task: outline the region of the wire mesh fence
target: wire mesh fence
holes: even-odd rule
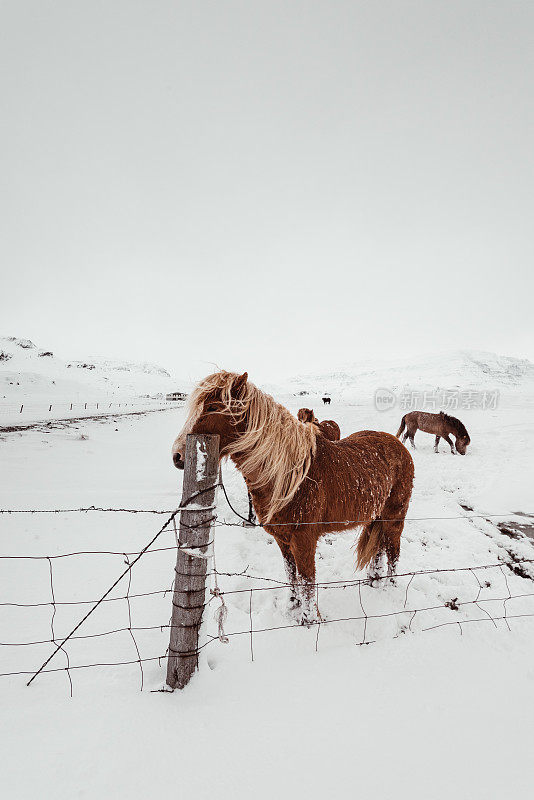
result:
[[[38,674],[65,673],[71,695],[74,675],[79,670],[125,666],[135,667],[139,673],[139,688],[145,688],[145,666],[150,663],[162,668],[167,652],[173,584],[171,578],[178,542],[175,520],[180,510],[106,508],[92,507],[63,509],[2,509],[0,515],[85,515],[89,513],[166,516],[145,547],[132,551],[117,549],[79,550],[41,555],[0,555],[0,566],[6,574],[22,563],[26,571],[24,581],[17,577],[15,595],[0,598],[1,630],[24,631],[26,635],[1,636],[0,652],[12,654],[0,677],[20,676],[31,681]],[[249,658],[255,659],[258,641],[275,632],[304,631],[316,652],[330,629],[338,627],[347,632],[346,640],[356,646],[374,644],[384,633],[371,630],[376,623],[394,619],[395,629],[391,636],[455,627],[462,635],[466,626],[487,624],[510,631],[514,620],[534,617],[534,559],[515,554],[511,561],[504,552],[502,558],[485,563],[409,571],[396,574],[396,596],[384,595],[384,601],[395,600],[394,607],[378,607],[370,593],[382,584],[390,585],[391,579],[385,576],[319,581],[314,586],[319,608],[325,595],[349,593],[351,602],[329,603],[329,613],[303,626],[298,619],[279,613],[274,625],[272,615],[266,618],[263,597],[276,598],[281,608],[291,584],[271,576],[251,573],[248,567],[239,572],[216,571],[212,562],[208,572],[213,584],[204,601],[210,622],[197,653],[223,642],[246,640]],[[430,602],[417,588],[418,582],[430,577],[438,581],[445,576],[462,576],[457,595]],[[145,568],[143,591],[135,589],[132,578],[141,560]],[[102,581],[113,574],[116,579],[102,596]],[[213,527],[235,526],[239,521],[215,520]],[[82,580],[65,580],[65,574],[72,575],[75,563]],[[175,540],[161,546],[157,541],[165,532]],[[488,517],[471,513],[458,518]],[[94,595],[90,594],[86,585],[94,583]],[[121,573],[117,576],[117,558],[121,563]],[[85,577],[99,575],[100,582]],[[103,646],[104,642],[114,642],[110,648]],[[455,519],[434,517],[413,519]]]

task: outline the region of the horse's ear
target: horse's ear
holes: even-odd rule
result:
[[[240,391],[245,385],[247,381],[248,377],[248,372],[244,372],[243,374],[237,377],[234,381],[232,385],[232,392],[235,393]]]

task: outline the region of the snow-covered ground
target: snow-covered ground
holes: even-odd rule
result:
[[[49,350],[37,347],[31,340],[15,337],[0,337],[0,427],[26,425],[34,422],[99,415],[111,412],[118,413],[146,408],[163,407],[165,393],[175,391],[184,391],[188,384],[172,377],[167,370],[155,364],[111,361],[100,359],[75,360],[65,361]]]
[[[379,798],[530,798],[533,783],[531,706],[533,701],[534,565],[520,559],[534,559],[532,478],[534,431],[531,373],[528,366],[515,381],[492,373],[487,383],[457,379],[460,388],[500,389],[497,407],[452,410],[466,425],[473,440],[466,457],[452,456],[444,443],[436,456],[431,435],[416,434],[414,493],[404,534],[397,583],[320,588],[321,628],[293,627],[285,609],[284,571],[278,548],[262,529],[246,529],[238,525],[215,528],[219,586],[226,594],[228,645],[215,641],[205,648],[200,672],[182,694],[150,693],[164,685],[166,660],[143,662],[143,693],[139,664],[72,669],[73,699],[66,671],[41,675],[26,689],[27,676],[0,677],[4,713],[3,782],[7,797],[144,797],[170,791],[182,797],[270,797],[276,795],[342,796],[370,792]],[[180,500],[182,474],[173,468],[169,448],[185,417],[182,408],[172,412],[78,422],[63,428],[31,430],[0,436],[0,507],[12,509],[102,507],[172,510]],[[66,634],[91,606],[60,604],[98,598],[125,567],[125,555],[140,550],[165,521],[165,515],[92,512],[84,513],[3,515],[0,519],[2,555],[33,556],[104,550],[116,555],[81,555],[49,560],[0,559],[2,593],[1,642],[45,641],[38,645],[0,648],[1,672],[35,670],[51,652],[50,638]],[[163,655],[167,646],[170,601],[174,532],[166,532],[133,570],[128,602],[120,598],[103,603],[78,633],[87,637],[68,642],[69,665],[137,661],[137,650],[128,629],[100,638],[99,633],[133,626],[135,637],[142,659]],[[420,363],[417,376],[379,374],[338,391],[334,380],[307,378],[281,389],[277,398],[291,409],[313,406],[319,418],[336,418],[344,435],[366,427],[396,432],[403,412],[398,405],[383,412],[375,409],[372,392],[379,387],[455,387],[450,381],[434,382],[428,366]],[[354,532],[323,537],[317,553],[318,581],[346,583],[363,576],[355,571]],[[248,500],[241,476],[228,464],[222,474],[234,507],[245,514]],[[219,520],[236,521],[221,494],[217,510]],[[217,599],[208,608],[208,633],[215,636]],[[60,652],[49,667],[65,667],[67,657]],[[323,407],[320,398],[325,390],[333,395],[330,407]],[[124,598],[127,581],[115,589],[111,597]],[[56,605],[25,605],[51,602],[51,575]]]

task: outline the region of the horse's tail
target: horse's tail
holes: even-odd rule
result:
[[[400,426],[397,432],[396,437],[399,438],[406,426],[406,415],[402,417],[402,418]]]
[[[357,544],[357,569],[364,569],[383,549],[383,533],[382,522],[379,520],[375,520],[368,525],[362,532]]]

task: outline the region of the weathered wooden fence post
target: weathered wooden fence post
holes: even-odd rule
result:
[[[219,436],[210,434],[197,435],[189,434],[186,441],[182,504],[194,507],[181,512],[178,549],[176,562],[167,675],[167,684],[173,688],[185,688],[198,666],[198,652],[199,632],[204,608],[211,525],[214,514],[214,504],[219,462]]]

